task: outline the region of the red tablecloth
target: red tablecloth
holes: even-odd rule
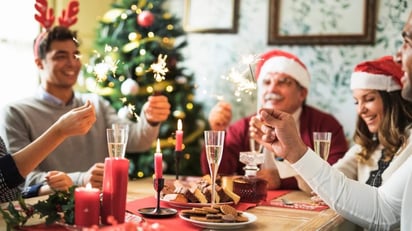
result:
[[[191,224],[181,219],[180,219],[178,215],[168,218],[161,218],[157,219],[151,218],[144,218],[149,224],[153,224],[157,223],[160,226],[161,230],[167,230],[166,227],[179,227],[179,231],[194,230],[199,230],[199,228],[194,226]],[[142,208],[151,207],[156,207],[156,200],[154,196],[152,197],[147,197],[140,199],[135,200],[127,203],[126,208],[127,211],[137,215],[139,215],[138,209]],[[290,192],[290,190],[277,190],[273,191],[268,191],[267,200],[271,200],[275,198],[279,197]],[[257,204],[253,203],[245,203],[241,202],[235,206],[237,210],[244,211],[250,208],[257,206]],[[170,207],[167,202],[160,201],[160,207]],[[182,208],[176,208],[179,212]]]
[[[168,230],[172,227],[178,227],[179,231],[196,230],[200,229],[181,219],[177,215],[169,218],[161,218],[157,219],[153,218],[144,218],[144,222],[143,225],[151,226],[155,226],[159,230]],[[154,196],[151,196],[131,201],[126,204],[126,209],[127,211],[136,215],[141,216],[137,209],[141,209],[139,208],[156,207],[156,200]],[[44,224],[21,227],[17,230],[24,231],[48,231],[53,230],[57,231],[78,230],[74,228],[62,225],[55,224],[50,226],[47,226]],[[269,201],[286,194],[290,192],[290,190],[276,190],[274,191],[268,191],[267,201]],[[247,203],[241,202],[235,206],[237,210],[243,211],[252,208],[258,205],[254,203]],[[161,207],[171,207],[168,203],[161,201],[160,204]],[[116,227],[116,230],[127,230],[126,225],[121,226],[123,227]],[[110,230],[110,227],[104,227],[100,230]],[[176,208],[179,212],[182,208]],[[264,201],[262,204],[263,205],[267,204]]]

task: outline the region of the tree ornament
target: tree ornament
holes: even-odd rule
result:
[[[176,110],[172,112],[174,118],[175,117],[177,119],[184,119],[186,117],[186,113],[184,111],[180,110]]]
[[[131,114],[127,106],[124,106],[118,110],[117,114],[119,118],[126,119],[132,119],[133,115],[132,112]]]
[[[108,24],[110,23],[114,23],[117,19],[117,18],[121,16],[122,13],[124,13],[124,11],[123,9],[119,9],[115,8],[116,9],[112,9],[106,12],[101,19],[101,22]]]
[[[144,65],[140,64],[142,65],[140,65],[135,68],[135,72],[136,76],[143,76],[145,74]]]
[[[144,27],[148,27],[152,25],[154,21],[155,18],[153,14],[149,11],[146,10],[142,12],[137,16],[137,22],[140,26]]]
[[[183,84],[181,85],[186,84],[187,84],[188,80],[187,77],[183,76],[180,76],[176,78],[176,82],[179,84]]]
[[[130,78],[128,78],[122,83],[121,88],[121,93],[124,95],[130,95],[134,96],[137,95],[138,91],[139,91],[139,87],[138,83],[134,80]]]

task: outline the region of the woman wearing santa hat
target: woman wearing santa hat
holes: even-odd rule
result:
[[[400,80],[403,76],[403,72],[400,65],[394,62],[392,56],[385,56],[376,60],[363,62],[356,66],[351,78],[351,87],[357,108],[358,117],[355,133],[353,137],[355,144],[342,159],[337,162],[334,166],[341,170],[350,178],[378,187],[412,154],[412,145],[409,137],[411,129],[412,119],[412,103],[402,99],[401,92],[402,85]]]
[[[349,179],[339,171],[329,165],[314,152],[305,145],[294,127],[295,121],[290,114],[270,109],[260,109],[259,117],[264,125],[260,129],[263,134],[263,141],[269,143],[271,147],[277,151],[277,155],[288,160],[293,168],[331,208],[348,220],[370,230],[412,230],[412,157],[407,158],[384,184],[379,188]],[[401,79],[402,85],[402,97],[412,102],[412,90],[411,86],[412,78],[412,13],[411,11],[402,31],[403,41],[395,57],[402,66],[404,73]]]
[[[350,148],[343,158],[332,166],[338,169],[342,172],[349,178],[377,187],[381,186],[392,174],[392,173],[401,166],[412,153],[412,144],[410,135],[412,120],[412,103],[402,98],[401,93],[402,85],[400,81],[403,75],[403,72],[400,65],[394,61],[392,56],[385,56],[375,60],[367,61],[361,63],[356,66],[351,76],[351,87],[357,110],[358,115],[355,133],[353,138],[355,145]],[[313,200],[317,200],[316,196]],[[309,188],[304,191],[309,191]]]
[[[261,55],[256,67],[256,73],[258,84],[258,108],[264,107],[280,110],[289,113],[293,115],[297,124],[297,128],[306,145],[313,148],[314,147],[312,135],[314,131],[327,131],[332,133],[331,147],[329,157],[327,161],[332,164],[342,157],[348,149],[348,145],[341,125],[333,116],[308,105],[305,103],[308,93],[310,82],[310,75],[306,67],[301,60],[294,55],[284,51],[275,49]],[[219,169],[219,175],[240,175],[244,174],[243,165],[239,160],[239,153],[242,151],[251,151],[251,146],[250,139],[256,139],[259,143],[260,135],[257,129],[254,129],[255,123],[260,121],[253,115],[240,119],[229,126],[231,118],[231,106],[225,102],[219,102],[211,111],[209,115],[209,123],[212,130],[226,130],[226,135],[224,145],[224,152]],[[296,178],[296,174],[285,161],[275,159],[273,151],[263,148],[262,152],[265,153],[265,161],[261,166],[261,170],[257,173],[267,180],[269,189],[299,189]],[[201,155],[201,163],[203,173],[208,174],[208,170],[207,159],[204,150]]]

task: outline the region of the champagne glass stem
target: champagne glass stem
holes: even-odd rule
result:
[[[217,171],[215,170],[214,169],[211,173],[212,186],[211,199],[211,203],[212,207],[215,205],[216,199],[215,200],[216,196],[215,194],[216,192],[216,177]],[[217,168],[212,168],[215,169]]]

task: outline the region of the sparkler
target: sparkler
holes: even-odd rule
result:
[[[100,83],[106,81],[110,73],[116,78],[116,73],[118,66],[119,60],[114,60],[110,54],[118,50],[117,46],[116,48],[106,44],[103,55],[96,51],[94,51],[94,55],[95,59],[102,61],[93,65],[86,65],[88,72],[93,74],[96,78],[96,86],[100,81]],[[157,82],[161,82],[161,81],[165,80],[165,75],[169,70],[166,63],[167,55],[160,54],[158,57],[157,62],[150,65],[148,72],[151,71],[154,73],[154,77]],[[138,115],[135,111],[136,109],[134,104],[128,103],[126,96],[119,99],[125,105],[126,105],[129,112],[131,114],[135,117],[137,121],[140,121],[140,117]]]
[[[117,70],[117,66],[119,62],[119,60],[114,60],[111,55],[110,57],[110,52],[114,52],[117,51],[117,48],[114,48],[106,44],[104,50],[105,54],[101,62],[94,65],[95,66],[87,65],[85,66],[90,67],[89,72],[92,72],[96,77],[96,82],[103,82],[106,80],[109,73],[110,71],[115,77],[115,74]],[[97,58],[98,59],[102,57],[102,55],[96,51],[94,51],[96,59]]]
[[[235,88],[234,95],[237,99],[238,102],[241,101],[242,92],[251,96],[257,87],[256,83],[256,79],[253,72],[252,66],[259,60],[256,55],[247,55],[241,57],[241,61],[240,66],[242,71],[240,71],[236,68],[232,68],[227,76],[223,76],[222,78],[229,81],[234,84]],[[246,68],[244,67],[246,64]]]
[[[154,73],[154,77],[157,82],[162,82],[160,81],[165,80],[165,76],[166,74],[169,70],[166,65],[166,63],[167,55],[162,56],[162,54],[159,54],[158,58],[157,63],[155,63],[151,64],[150,69],[147,71],[151,71]]]

